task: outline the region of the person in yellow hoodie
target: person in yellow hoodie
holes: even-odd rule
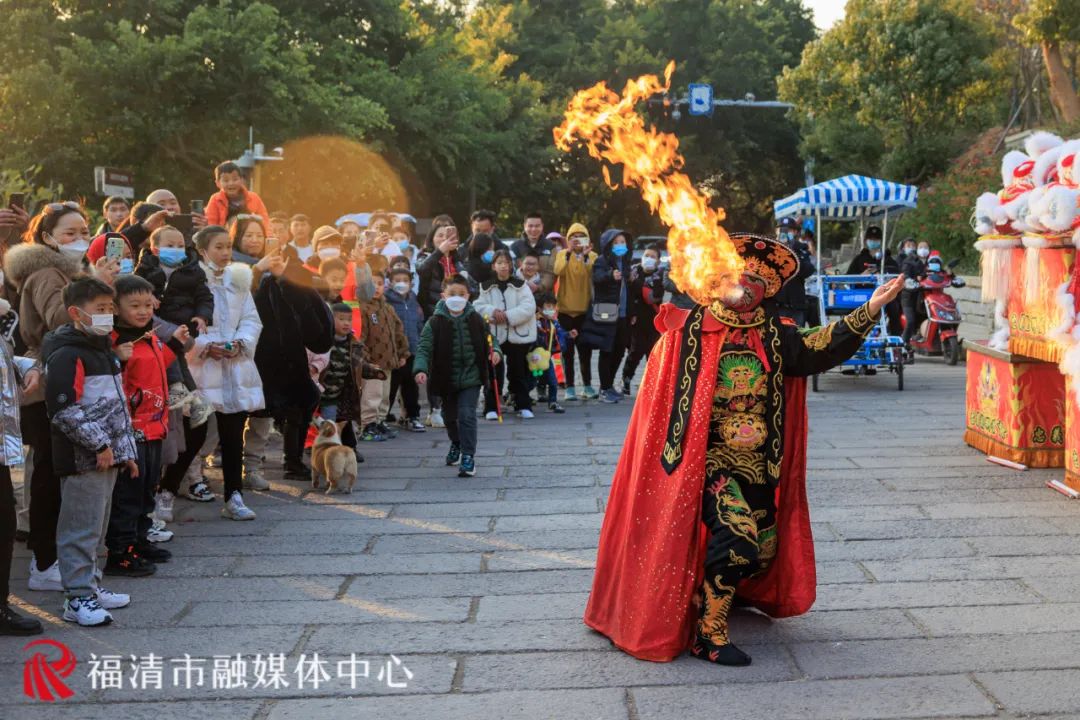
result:
[[[569,339],[562,354],[565,365],[566,389],[565,400],[578,401],[575,386],[574,357],[578,355],[584,387],[582,397],[589,400],[598,398],[598,391],[591,385],[592,373],[591,367],[592,349],[584,346],[577,347],[576,339],[585,321],[587,312],[591,302],[592,284],[592,267],[598,255],[592,250],[588,229],[580,223],[573,223],[567,233],[568,250],[559,250],[555,258],[553,271],[558,281],[556,297],[560,323],[567,333]]]

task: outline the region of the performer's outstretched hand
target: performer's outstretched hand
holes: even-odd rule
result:
[[[876,289],[869,301],[869,309],[872,315],[877,315],[882,309],[887,304],[897,297],[903,288],[906,279],[904,275],[900,275],[881,286]]]

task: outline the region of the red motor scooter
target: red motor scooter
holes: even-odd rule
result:
[[[961,342],[958,336],[958,327],[962,319],[955,299],[945,291],[949,287],[960,288],[967,284],[963,278],[942,272],[931,272],[921,281],[910,278],[906,281],[906,289],[921,291],[925,318],[919,327],[919,331],[911,340],[911,349],[913,353],[929,356],[944,356],[947,365],[956,365],[960,359]]]

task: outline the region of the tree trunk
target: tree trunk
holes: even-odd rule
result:
[[[1070,123],[1080,119],[1080,101],[1064,62],[1059,44],[1051,42],[1043,42],[1041,47],[1050,87],[1051,101],[1061,114],[1062,121]]]

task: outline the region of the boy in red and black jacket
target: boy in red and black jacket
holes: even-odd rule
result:
[[[148,515],[154,508],[154,493],[162,472],[162,443],[169,430],[169,385],[166,368],[183,352],[191,337],[185,325],[179,326],[165,344],[157,335],[154,314],[154,286],[136,274],[119,277],[114,285],[116,311],[112,340],[117,354],[123,362],[122,381],[124,396],[134,430],[139,473],[137,478],[122,470],[113,489],[112,508],[106,538],[109,553],[104,572],[111,575],[144,576],[154,573],[154,562],[166,562],[172,554],[146,540],[152,523]]]

